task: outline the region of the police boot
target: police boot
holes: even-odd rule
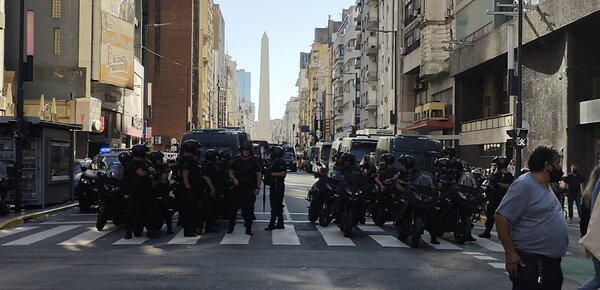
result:
[[[275,227],[277,229],[285,229],[283,215],[283,213],[281,213],[278,215],[277,224]]]
[[[271,231],[276,228],[275,226],[276,218],[278,218],[274,215],[272,215],[270,221],[268,225],[265,229],[267,231]]]
[[[167,234],[174,234],[173,228],[172,226],[172,222],[171,220],[167,220],[166,222],[167,228]]]
[[[129,228],[127,231],[126,229],[126,233],[124,238],[127,239],[131,239],[132,237],[132,232]]]
[[[234,230],[234,224],[229,224],[227,231],[227,234],[232,234]]]
[[[491,234],[489,230],[486,229],[483,233],[478,235],[479,237],[483,238],[487,238],[487,239],[491,238]]]
[[[248,235],[253,236],[252,229],[252,225],[250,224],[251,225],[246,225],[246,229],[245,233]]]

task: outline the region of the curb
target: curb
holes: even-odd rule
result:
[[[18,225],[30,220],[35,220],[51,215],[51,214],[63,211],[68,210],[77,206],[79,206],[77,202],[63,206],[59,207],[41,211],[27,214],[23,214],[0,223],[0,230],[17,225]]]

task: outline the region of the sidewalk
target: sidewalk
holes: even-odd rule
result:
[[[36,209],[23,209],[20,213],[16,213],[12,212],[5,216],[0,218],[0,230],[20,224],[24,223],[26,221],[39,219],[48,216],[52,214],[71,209],[78,205],[78,201],[69,201],[65,203],[44,208]]]

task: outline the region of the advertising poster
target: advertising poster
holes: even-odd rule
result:
[[[134,23],[135,19],[135,0],[101,0],[102,6],[102,11],[106,12],[114,16],[126,21],[130,23]]]
[[[100,82],[111,84],[132,89],[134,80],[134,53],[133,49],[134,43],[134,28],[132,23],[129,23],[106,12],[102,12],[102,27],[101,40],[100,63]]]

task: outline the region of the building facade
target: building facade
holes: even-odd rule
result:
[[[200,92],[199,105],[198,109],[200,113],[200,120],[199,124],[201,128],[216,128],[216,118],[214,115],[214,109],[216,105],[211,96],[214,94],[214,79],[215,67],[214,52],[215,42],[214,17],[213,0],[200,0],[200,12],[199,16],[200,30],[200,40],[202,53],[201,56],[200,73],[201,77],[200,82]]]
[[[240,121],[240,100],[238,88],[237,77],[237,65],[235,61],[233,61],[231,56],[225,54],[227,65],[227,72],[226,87],[225,91],[226,93],[224,113],[225,115],[225,126],[231,126],[236,127],[241,126]]]
[[[357,1],[356,7],[357,11],[357,23],[355,29],[361,32],[359,37],[361,50],[362,54],[360,64],[361,83],[360,84],[360,101],[357,105],[359,106],[359,129],[370,128],[377,128],[377,113],[378,109],[377,102],[379,77],[378,63],[380,51],[379,39],[380,35],[376,31],[379,27],[379,0],[366,0],[362,1]]]
[[[245,100],[249,102],[251,102],[252,101],[251,96],[251,72],[248,72],[243,69],[239,69],[236,73],[236,77],[237,81],[240,100]]]
[[[293,147],[296,148],[298,143],[297,138],[297,134],[299,130],[300,119],[299,118],[299,97],[291,97],[289,101],[286,104],[286,109],[282,121],[282,131],[281,135],[284,136],[284,140]]]

